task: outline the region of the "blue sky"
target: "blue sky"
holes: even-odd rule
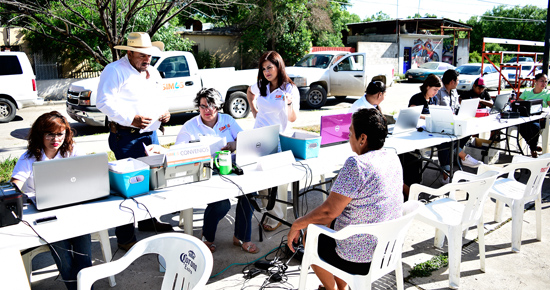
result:
[[[349,12],[359,15],[362,20],[380,11],[390,15],[391,19],[395,19],[396,15],[400,18],[406,18],[413,15],[418,12],[423,16],[427,13],[434,14],[441,18],[448,18],[456,21],[461,20],[464,22],[472,16],[481,15],[494,7],[502,4],[512,6],[518,5],[519,0],[424,0],[351,0],[352,6],[347,8]],[[548,4],[548,0],[523,0],[521,5],[533,5],[543,8],[547,8]]]

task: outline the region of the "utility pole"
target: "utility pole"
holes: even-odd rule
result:
[[[550,48],[550,0],[548,2],[547,10],[546,31],[544,45],[543,65],[542,70],[544,74],[548,75],[549,58]]]

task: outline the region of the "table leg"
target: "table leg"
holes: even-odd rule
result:
[[[548,115],[545,119],[544,117],[545,127],[542,132],[542,154],[544,154],[548,153],[549,134],[550,128],[549,130],[550,120],[550,115]]]
[[[184,227],[184,231],[186,234],[193,235],[193,208],[189,208],[189,209],[182,210],[180,211],[179,226],[183,226]]]

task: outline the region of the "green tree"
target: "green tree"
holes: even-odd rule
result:
[[[504,5],[500,5],[486,12],[480,17],[475,16],[469,19],[466,23],[473,27],[470,40],[470,51],[482,52],[483,37],[540,41],[544,41],[547,10],[532,5],[508,7]],[[525,46],[520,48],[523,51],[542,51],[542,47]],[[517,46],[503,45],[501,50],[517,50]]]
[[[135,31],[144,31],[149,33],[153,39],[166,40],[168,48],[187,48],[189,44],[182,40],[177,40],[173,35],[177,21],[176,16],[180,13],[187,11],[198,5],[215,7],[233,3],[238,0],[175,0],[171,1],[157,0],[59,0],[55,1],[39,0],[0,0],[4,12],[17,16],[6,21],[25,27],[29,32],[28,38],[35,43],[35,47],[40,46],[44,49],[53,49],[66,54],[73,58],[83,58],[87,55],[103,66],[120,58],[120,51],[116,50],[114,46],[123,44],[128,33]]]
[[[347,24],[361,22],[360,17],[347,11],[346,9],[349,5],[347,1],[328,1],[324,0],[322,1],[316,1],[320,3],[319,8],[323,12],[312,13],[312,17],[309,19],[316,18],[316,22],[310,21],[310,28],[313,32],[312,40],[313,46],[339,47],[343,47],[344,45],[342,41],[343,31],[348,31]],[[324,13],[329,19],[325,17],[315,17],[319,14],[323,14]],[[326,23],[323,26],[321,22]]]
[[[371,15],[371,16],[366,18],[364,21],[365,22],[382,21],[386,20],[390,20],[391,18],[389,15],[381,11],[380,11],[375,14]]]

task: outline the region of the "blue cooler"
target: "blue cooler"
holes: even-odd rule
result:
[[[294,132],[291,136],[287,136],[280,134],[280,142],[282,151],[291,150],[295,158],[305,159],[314,158],[318,157],[321,140],[321,136],[312,133],[302,132]]]
[[[131,158],[130,158],[109,162],[109,177],[111,189],[127,198],[147,193],[149,192],[150,174],[150,169],[149,165],[141,161]]]

